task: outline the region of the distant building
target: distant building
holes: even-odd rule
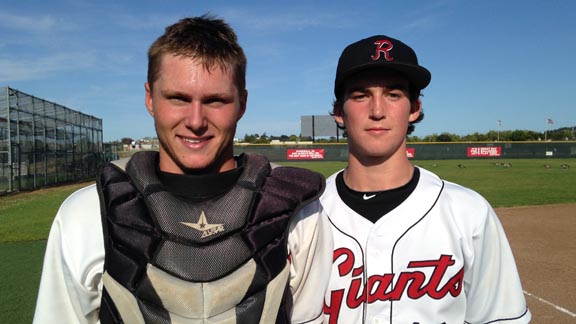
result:
[[[158,150],[159,148],[159,140],[156,138],[149,137],[145,137],[145,138],[135,141],[133,141],[129,144],[124,145],[124,150],[126,151],[143,150]]]

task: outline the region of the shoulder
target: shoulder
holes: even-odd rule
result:
[[[100,209],[100,205],[99,198],[95,184],[88,186],[80,189],[69,196],[61,205],[57,214],[55,221],[60,223],[63,232],[68,232],[73,233],[80,229],[101,230]]]
[[[266,187],[269,191],[272,188],[276,192],[286,197],[292,197],[297,199],[302,202],[308,202],[319,197],[325,189],[325,180],[322,174],[303,168],[281,166],[273,169],[272,170],[269,177],[266,181]]]
[[[92,184],[90,185],[79,189],[68,196],[64,201],[60,207],[60,211],[65,211],[74,210],[80,208],[85,209],[87,204],[95,203],[99,205],[98,193],[96,189],[96,184]]]
[[[489,217],[495,214],[489,202],[480,194],[474,190],[456,183],[449,181],[440,179],[437,175],[420,167],[421,175],[421,181],[435,184],[440,183],[442,187],[440,196],[438,196],[437,207],[442,213],[449,214],[459,223],[474,227],[479,226]]]
[[[48,241],[48,245],[59,251],[56,255],[61,252],[62,257],[73,277],[77,280],[82,280],[78,278],[91,278],[101,271],[104,257],[103,235],[100,208],[99,197],[97,192],[96,185],[91,185],[75,192],[68,197],[62,204],[54,220]],[[46,253],[50,253],[48,247]]]
[[[339,170],[330,175],[326,180],[327,184],[329,182],[331,183],[336,181],[336,177],[337,177],[339,173],[340,173],[345,169],[340,169],[342,170]]]
[[[418,167],[420,171],[421,177],[420,181],[435,185],[442,185],[442,199],[448,199],[453,202],[455,206],[464,206],[467,204],[472,204],[473,206],[480,205],[487,205],[488,203],[484,197],[474,190],[456,183],[442,179],[434,173],[425,169]]]
[[[324,182],[324,176],[317,172],[307,169],[298,167],[282,166],[275,165],[272,169],[271,176],[282,177],[282,178],[291,179],[295,181],[305,181]]]
[[[305,203],[295,216],[294,219],[295,222],[304,221],[310,221],[315,222],[322,214],[322,207],[318,199],[313,199],[315,200]]]
[[[331,242],[332,238],[329,230],[330,226],[326,215],[318,199],[316,199],[303,206],[291,221],[289,229],[289,235],[288,240],[292,250],[300,246],[319,244],[332,244]],[[318,238],[321,242],[317,242]]]
[[[93,184],[82,188],[76,191],[66,198],[62,204],[60,208],[60,212],[79,211],[85,211],[87,207],[93,207],[95,203],[99,208],[99,199],[96,187],[96,184]]]
[[[474,190],[452,182],[448,181],[444,181],[445,184],[444,189],[444,195],[452,204],[454,208],[463,209],[470,211],[474,210],[475,211],[482,214],[488,212],[491,207],[488,201],[480,194]]]
[[[338,196],[336,184],[336,180],[339,173],[340,173],[344,170],[343,169],[336,172],[329,176],[326,180],[326,188],[321,198],[322,203],[327,203],[329,200]]]

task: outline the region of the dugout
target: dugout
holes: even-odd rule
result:
[[[29,190],[46,186],[94,178],[97,170],[105,158],[103,146],[102,119],[97,118],[22,92],[8,87],[0,87],[0,194],[15,191]]]
[[[506,159],[527,158],[576,158],[576,142],[572,141],[564,142],[484,142],[452,143],[407,143],[407,154],[411,159],[422,160],[436,160],[484,158]],[[284,161],[301,160],[347,161],[348,149],[347,144],[329,144],[311,143],[313,144],[265,145],[235,145],[235,155],[244,152],[250,152],[262,154],[268,157],[271,161],[280,162]]]

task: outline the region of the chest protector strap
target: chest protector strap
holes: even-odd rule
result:
[[[97,181],[100,197],[105,246],[104,289],[100,312],[100,323],[288,323],[291,309],[291,294],[288,286],[289,270],[287,239],[290,220],[307,203],[319,197],[323,190],[324,183],[322,175],[304,169],[284,167],[271,169],[268,160],[261,156],[245,154],[240,157],[244,170],[231,190],[219,197],[206,200],[194,201],[165,190],[157,177],[158,152],[142,152],[136,154],[126,163],[111,163],[105,166]]]

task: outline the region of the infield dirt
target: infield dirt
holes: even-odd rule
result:
[[[576,267],[576,204],[563,204],[559,205],[528,206],[507,208],[497,208],[496,211],[504,227],[512,248],[519,271],[528,304],[533,316],[531,323],[542,324],[548,323],[561,324],[571,324],[576,323],[576,283],[575,279]]]

